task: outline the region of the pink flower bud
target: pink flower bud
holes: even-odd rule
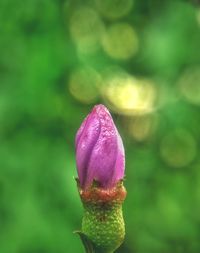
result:
[[[123,143],[110,114],[106,107],[103,105],[96,105],[93,109],[91,113],[86,117],[78,131],[76,135],[75,145],[76,147],[76,161],[79,179],[81,188],[85,189],[91,186],[94,180],[98,182],[99,186],[105,189],[109,189],[116,185],[116,183],[124,177],[125,160]]]

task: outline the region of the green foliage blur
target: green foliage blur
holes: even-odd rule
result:
[[[200,123],[200,6],[197,1],[151,0],[142,1],[138,0],[119,1],[115,0],[70,0],[29,0],[25,1],[13,0],[0,0],[0,7],[0,235],[0,253],[80,253],[84,251],[78,236],[72,233],[81,227],[82,208],[75,184],[76,171],[74,147],[74,137],[82,121],[96,103],[104,103],[110,110],[124,142],[126,153],[126,174],[125,183],[128,193],[124,206],[124,216],[126,224],[126,238],[124,244],[118,249],[117,253],[200,253],[200,247]],[[132,80],[147,80],[151,85],[150,101],[142,82],[134,86]],[[111,68],[110,79],[115,78],[116,83],[110,85],[104,75]],[[140,88],[139,96],[133,98]],[[123,78],[117,76],[122,72]]]

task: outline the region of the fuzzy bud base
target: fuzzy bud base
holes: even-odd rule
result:
[[[126,191],[123,185],[122,181],[119,181],[116,186],[110,189],[103,189],[93,185],[90,189],[82,190],[79,186],[79,192],[84,208],[84,213],[82,223],[82,231],[88,238],[92,242],[95,247],[95,252],[113,252],[120,246],[124,239],[125,233],[125,229],[122,210],[122,204],[126,196]]]

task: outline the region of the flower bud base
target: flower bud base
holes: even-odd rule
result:
[[[79,188],[79,192],[84,208],[84,214],[82,222],[82,231],[93,244],[95,248],[95,252],[103,252],[101,253],[113,252],[120,246],[124,239],[125,234],[125,230],[123,217],[122,210],[122,204],[126,196],[126,191],[121,180],[116,186],[111,189],[106,190],[99,187],[93,186],[88,190],[83,190]]]

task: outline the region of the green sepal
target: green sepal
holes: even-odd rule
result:
[[[94,245],[93,245],[92,241],[88,239],[88,238],[83,232],[79,231],[75,231],[75,233],[77,233],[79,235],[82,242],[84,246],[86,253],[95,253]]]

